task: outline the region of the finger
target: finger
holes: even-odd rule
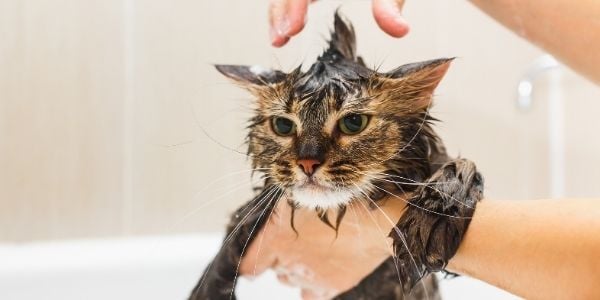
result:
[[[269,8],[269,18],[271,42],[273,46],[280,47],[284,45],[290,38],[300,32],[304,27],[309,0],[271,0]]]
[[[394,37],[404,37],[409,31],[409,26],[408,24],[402,15],[401,11],[404,4],[404,0],[373,0],[372,5],[374,18],[381,29],[388,34]]]
[[[259,275],[268,269],[275,265],[276,259],[277,259],[274,251],[269,247],[271,243],[266,240],[265,232],[261,230],[261,231],[254,239],[247,248],[240,264],[239,272],[243,276],[249,276],[253,277]]]

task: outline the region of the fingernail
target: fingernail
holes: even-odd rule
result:
[[[274,46],[280,39],[280,37],[279,35],[274,27],[270,27],[269,35],[270,35],[271,42]]]
[[[287,37],[289,34],[291,26],[290,22],[286,16],[283,16],[275,25],[275,30],[277,34],[283,37]]]
[[[286,44],[289,39],[290,38],[286,36],[282,36],[275,28],[271,28],[269,34],[270,34],[271,44],[276,47],[280,47]]]
[[[289,39],[290,23],[285,16],[283,17],[273,25],[270,29],[270,36],[272,45],[278,47],[283,46]]]
[[[394,18],[395,22],[400,25],[402,25],[408,27],[408,23],[404,16],[400,13],[398,13]]]
[[[390,0],[392,1],[386,1],[385,3],[386,9],[389,13],[389,15],[394,22],[398,25],[402,25],[407,26],[408,23],[402,14],[401,7],[400,8],[396,1]]]

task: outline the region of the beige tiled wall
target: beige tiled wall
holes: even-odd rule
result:
[[[306,30],[281,51],[269,47],[266,23],[266,1],[136,0],[35,1],[31,0],[0,0],[0,241],[19,241],[131,234],[160,234],[221,229],[228,212],[251,195],[248,165],[243,153],[244,124],[251,104],[248,96],[228,83],[211,68],[212,63],[262,64],[290,70],[304,60],[312,59],[321,51],[333,10],[342,2],[326,1],[313,5]],[[372,20],[367,1],[344,1],[341,11],[355,22],[360,52],[368,63],[387,69],[403,63],[443,56],[458,57],[439,91],[434,114],[444,121],[438,127],[451,152],[475,160],[487,178],[488,197],[520,199],[548,196],[547,110],[542,76],[532,111],[524,114],[515,109],[516,84],[530,62],[542,53],[512,34],[463,1],[407,1],[406,13],[414,28],[409,37],[394,41],[379,31]],[[600,174],[599,143],[594,133],[600,126],[596,116],[600,109],[599,89],[568,72],[564,76],[567,153],[567,195],[598,196]]]
[[[122,230],[122,219],[119,214],[123,206],[122,200],[123,182],[122,172],[123,158],[123,98],[124,94],[123,67],[123,22],[120,9],[120,1],[0,1],[0,240],[21,240],[112,234]]]

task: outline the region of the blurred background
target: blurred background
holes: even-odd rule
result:
[[[369,1],[321,1],[311,6],[307,28],[281,50],[270,47],[267,24],[267,1],[135,0],[0,0],[0,299],[10,299],[54,299],[148,299],[182,299],[191,288],[207,261],[218,247],[220,235],[230,212],[252,196],[249,166],[244,154],[245,123],[250,115],[251,98],[213,70],[212,63],[263,65],[289,71],[304,62],[310,63],[324,49],[336,7],[355,25],[359,53],[369,65],[388,70],[401,64],[441,57],[458,57],[438,90],[433,115],[443,121],[436,126],[451,153],[474,160],[486,179],[486,198],[517,200],[554,197],[587,197],[600,195],[600,141],[597,137],[600,89],[490,19],[467,2],[460,0],[407,1],[404,11],[413,31],[406,37],[396,41],[379,30],[371,16]],[[466,299],[459,292],[468,288],[490,298],[507,299],[513,297],[464,278],[444,283],[450,299]],[[243,282],[249,300],[261,292]],[[270,291],[278,289],[270,278],[261,283]],[[295,295],[295,291],[281,289],[285,295]]]

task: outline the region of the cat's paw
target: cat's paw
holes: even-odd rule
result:
[[[410,204],[394,230],[390,234],[394,241],[394,250],[401,268],[400,273],[403,280],[405,289],[411,289],[425,274],[441,271],[445,268],[448,261],[456,252],[469,224],[477,202],[483,197],[483,178],[472,162],[465,159],[458,159],[447,163],[434,173],[423,185],[418,188],[410,201]]]

